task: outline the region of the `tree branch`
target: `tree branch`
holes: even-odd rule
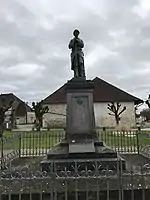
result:
[[[124,106],[122,110],[122,112],[121,110],[118,114],[119,117],[120,115],[121,114],[126,110],[126,106]]]
[[[108,111],[109,109],[112,113],[107,113],[110,115],[115,116],[116,123],[118,124],[120,120],[120,117],[119,116],[126,110],[126,106],[124,106],[122,110],[119,112],[119,110],[121,107],[121,103],[117,102],[116,104],[113,102],[111,102],[109,103],[107,109],[108,107]],[[112,114],[113,112],[115,114]]]
[[[107,114],[114,116],[115,116],[115,114],[109,113]]]

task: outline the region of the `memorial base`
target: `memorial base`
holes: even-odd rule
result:
[[[41,162],[42,171],[45,171],[50,172],[51,166],[55,163],[56,170],[57,169],[62,172],[65,168],[68,171],[72,171],[74,168],[75,163],[79,163],[77,164],[81,166],[77,169],[80,171],[87,169],[88,170],[93,170],[96,162],[98,166],[102,166],[98,169],[101,170],[107,170],[105,169],[112,170],[116,170],[121,167],[123,169],[121,170],[126,170],[126,165],[125,160],[119,157],[115,151],[104,146],[102,142],[95,141],[94,144],[94,151],[89,153],[87,149],[86,151],[85,150],[88,146],[86,141],[85,148],[83,143],[77,143],[75,149],[78,149],[78,152],[70,153],[69,150],[69,145],[70,145],[65,139],[64,141],[56,146],[51,150],[49,152],[47,155],[46,159]],[[81,152],[80,146],[83,147],[85,152]]]
[[[54,164],[59,166],[59,170],[64,170],[64,168],[72,172],[72,167],[75,163],[79,163],[80,167],[78,167],[78,170],[88,169],[89,170],[94,170],[93,163],[97,162],[101,166],[99,170],[117,170],[118,164],[118,160],[123,170],[125,170],[125,162],[123,159],[119,158],[116,152],[104,146],[103,142],[99,141],[95,131],[95,120],[94,111],[93,94],[93,90],[94,86],[92,81],[78,78],[79,79],[73,79],[67,83],[66,91],[67,95],[67,107],[66,130],[66,136],[64,140],[59,144],[50,150],[48,154],[46,160],[41,161],[41,166],[43,171],[50,171],[50,166]]]

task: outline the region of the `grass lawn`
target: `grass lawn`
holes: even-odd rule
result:
[[[65,133],[63,130],[50,130],[52,131],[30,132],[15,133],[13,132],[4,132],[4,136],[3,141],[4,145],[4,149],[39,149],[47,149],[51,148],[57,144],[64,137]],[[129,132],[124,134],[120,134],[119,132],[115,131],[108,131],[104,132],[99,130],[98,133],[99,139],[105,143],[108,146],[112,148],[125,148],[132,147],[134,152],[134,148],[137,148],[138,141],[140,146],[150,145],[150,139],[147,134],[142,134],[142,133],[137,136],[134,131],[134,135],[133,132]]]
[[[42,149],[47,148],[51,148],[61,140],[64,136],[64,131],[60,130],[62,131],[56,130],[58,131],[51,131],[45,132],[47,131],[35,132],[24,132],[20,133],[6,132],[5,131],[3,139],[4,149],[35,149],[40,148]],[[0,144],[1,146],[1,142]]]
[[[141,133],[137,135],[137,133],[135,132],[131,132],[133,131],[123,134],[119,134],[121,133],[114,131],[110,131],[106,132],[106,133],[101,131],[100,133],[99,131],[99,138],[106,143],[106,145],[110,146],[111,147],[118,147],[133,146],[137,146],[138,143],[141,147],[142,144],[142,146],[149,145],[150,147],[150,140],[149,133]]]

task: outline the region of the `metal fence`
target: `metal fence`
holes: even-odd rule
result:
[[[1,137],[0,140],[0,167],[2,168],[13,160],[18,157],[20,157],[21,141],[21,135],[16,133],[17,134],[13,134],[8,137]]]
[[[62,140],[65,136],[65,131],[53,131],[45,132],[47,131],[43,132],[31,132],[21,133],[21,146],[20,144],[21,150],[21,156],[37,156],[44,155],[53,147]],[[96,130],[98,138],[108,147],[118,152],[119,153],[138,153],[141,145],[139,140],[140,136],[139,132],[135,131],[120,131],[112,130],[108,131]]]
[[[48,153],[49,150],[62,140],[65,136],[65,131],[61,130],[55,131],[57,130],[50,130],[52,131],[30,132],[22,132],[10,135],[7,135],[1,138],[0,139],[0,146],[1,158],[0,162],[4,164],[9,162],[13,159],[17,157],[35,157],[42,156]],[[103,141],[104,145],[118,152],[119,153],[131,154],[132,153],[134,154],[141,153],[145,155],[150,156],[150,138],[149,140],[150,135],[149,132],[128,131],[104,130],[106,131],[98,130],[97,131],[97,135],[101,141]]]
[[[115,165],[113,170],[106,169],[108,167],[103,168],[101,164],[101,160],[87,160],[87,162],[92,162],[92,170],[87,166],[83,160],[73,160],[65,161],[66,164],[60,170],[60,164],[62,161],[58,160],[50,163],[49,171],[42,171],[41,168],[40,162],[48,151],[65,137],[65,131],[56,131],[33,132],[27,132],[17,133],[13,135],[4,135],[4,137],[0,139],[1,161],[1,165],[2,167],[11,162],[14,158],[21,157],[37,157],[36,161],[27,166],[12,167],[6,168],[0,171],[0,199],[3,200],[68,200],[135,200],[150,200],[150,165],[146,164],[142,166],[127,166],[127,170],[123,170],[120,164],[121,160],[117,159],[117,165]],[[149,141],[150,137],[149,132],[127,131],[129,132],[121,131],[123,132],[112,130],[111,131],[105,130],[106,131],[97,130],[97,134],[100,140],[104,142],[104,145],[115,150],[119,153],[144,153],[149,157],[150,153],[150,148]],[[71,170],[67,168],[67,162],[71,162]]]
[[[21,133],[21,141],[20,148],[21,146],[20,155],[21,157],[36,156],[42,156],[48,153],[48,151],[62,140],[65,136],[65,132],[61,130],[62,131],[54,131],[32,132],[25,132]]]
[[[124,131],[110,130],[100,131],[102,130],[97,130],[97,133],[100,140],[104,142],[105,145],[114,150],[118,152],[119,153],[139,153],[139,132],[137,131]]]
[[[27,167],[16,171],[11,169],[1,173],[0,180],[0,199],[3,200],[149,200],[150,190],[150,165],[146,164],[136,169],[131,165],[125,172],[120,167],[120,160],[118,159],[117,166],[114,170],[102,169],[102,171],[97,159],[93,164],[94,170],[89,170],[84,162],[84,170],[81,163],[82,162],[74,161],[73,170],[67,170],[65,166],[63,169],[59,170],[59,166],[56,162],[52,162],[50,166],[50,172],[42,172],[39,167],[40,166],[35,165],[32,167]],[[82,170],[79,170],[81,166]]]

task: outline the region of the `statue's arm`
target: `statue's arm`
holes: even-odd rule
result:
[[[84,42],[81,40],[79,40],[78,44],[82,49],[84,46]]]
[[[74,42],[75,41],[71,40],[68,46],[69,49],[73,48],[74,44]]]

